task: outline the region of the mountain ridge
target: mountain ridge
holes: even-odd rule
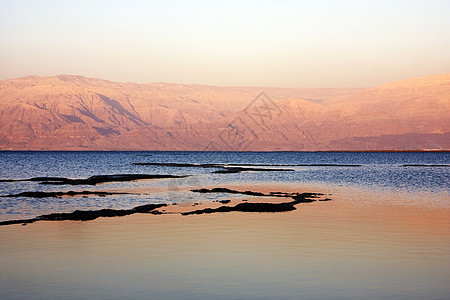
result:
[[[116,82],[78,75],[32,76],[0,81],[0,150],[206,150],[318,151],[335,150],[449,150],[450,146],[447,136],[450,131],[450,73],[389,83],[368,89],[336,88],[282,88],[236,87],[159,83],[141,84]]]

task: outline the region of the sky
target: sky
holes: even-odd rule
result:
[[[49,1],[0,0],[0,80],[33,75],[48,76],[62,74],[81,75],[115,81],[142,83],[160,82],[236,86],[307,87],[367,87],[409,78],[450,73],[450,0],[300,1],[248,1],[244,0],[212,1],[162,1],[68,0]]]

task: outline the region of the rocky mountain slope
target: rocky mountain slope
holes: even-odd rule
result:
[[[49,77],[32,76],[0,81],[0,150],[218,150],[403,150],[450,149],[450,74],[406,80],[368,89],[301,89],[238,87],[223,87],[159,83],[147,84],[119,83],[79,76],[64,75]]]

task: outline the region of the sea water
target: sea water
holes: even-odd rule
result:
[[[121,209],[129,208],[148,203],[168,203],[197,200],[202,201],[222,199],[226,195],[212,196],[204,196],[191,193],[182,187],[197,188],[240,184],[245,185],[283,183],[306,185],[350,186],[381,191],[406,191],[412,193],[429,193],[426,202],[430,205],[449,206],[448,199],[440,197],[443,193],[448,193],[450,189],[450,152],[397,152],[393,153],[357,152],[38,152],[28,151],[26,152],[0,152],[0,179],[25,179],[35,177],[51,177],[84,178],[96,175],[129,174],[163,174],[190,176],[182,179],[161,179],[111,183],[94,186],[66,186],[44,185],[34,182],[21,181],[11,182],[0,182],[0,195],[14,194],[26,191],[54,191],[85,190],[131,192],[131,195],[111,196],[107,197],[39,198],[18,197],[8,198],[0,198],[0,221],[22,218],[31,218],[45,213],[68,212],[79,210],[108,208]],[[232,174],[216,174],[214,168],[185,168],[165,166],[151,166],[135,165],[134,163],[248,164],[288,169],[293,171],[247,172]]]
[[[190,175],[184,178],[144,180],[78,186],[42,185],[37,182],[0,182],[1,195],[30,191],[60,191],[77,190],[127,191],[133,194],[101,197],[44,198],[40,199],[22,197],[0,198],[0,215],[2,220],[29,218],[51,212],[69,212],[78,209],[128,208],[147,203],[185,203],[187,208],[197,202],[208,203],[215,200],[233,198],[231,194],[202,194],[191,192],[193,188],[230,187],[239,190],[265,191],[323,192],[333,201],[299,204],[296,211],[281,213],[246,213],[238,212],[185,216],[177,214],[156,215],[140,214],[124,217],[102,218],[92,221],[75,221],[37,222],[26,226],[10,225],[0,227],[0,299],[7,299],[241,299],[450,299],[450,238],[449,153],[249,152],[0,152],[0,179],[22,179],[45,176],[80,178],[105,174],[157,174]],[[132,164],[132,163],[187,163],[256,164],[263,168],[282,168],[294,171],[252,171],[230,174],[213,173],[215,168],[149,166]]]

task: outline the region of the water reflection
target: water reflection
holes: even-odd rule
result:
[[[299,205],[296,211],[285,213],[233,213],[193,216],[165,215],[135,215],[121,218],[101,219],[90,222],[43,222],[24,226],[5,226],[0,228],[0,299],[39,298],[154,298],[159,299],[238,298],[337,298],[341,299],[364,298],[423,298],[430,299],[449,298],[450,258],[450,210],[446,208],[425,207],[399,204],[402,198],[415,196],[397,193],[397,201],[380,200],[380,194],[343,188],[334,190],[331,202]],[[252,189],[264,191],[260,186]],[[287,185],[276,187],[288,189]]]

